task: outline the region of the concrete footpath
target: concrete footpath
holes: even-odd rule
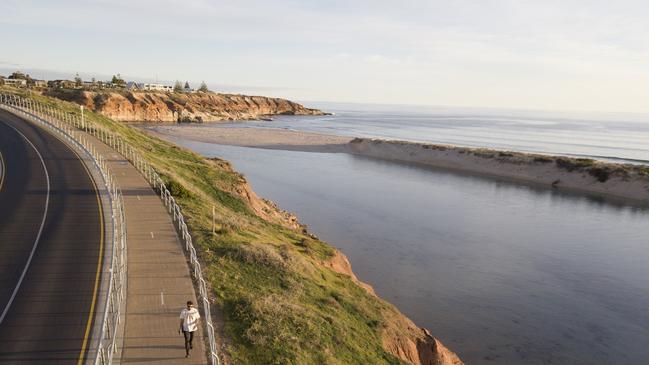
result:
[[[98,140],[94,140],[99,152],[109,160],[109,167],[113,172],[119,185],[122,188],[127,226],[128,283],[127,288],[125,328],[122,349],[121,364],[207,364],[202,325],[193,340],[194,348],[189,358],[185,358],[184,341],[183,335],[178,333],[179,325],[179,315],[188,300],[197,303],[189,268],[184,252],[170,216],[162,202],[144,178],[121,154]]]

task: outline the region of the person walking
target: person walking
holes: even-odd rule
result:
[[[189,357],[190,349],[193,349],[193,341],[194,333],[198,327],[198,321],[201,317],[197,309],[193,305],[193,301],[187,301],[186,306],[180,313],[180,324],[179,333],[182,331],[185,340],[185,344],[186,356],[184,357]]]

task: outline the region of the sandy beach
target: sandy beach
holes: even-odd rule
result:
[[[202,142],[248,147],[313,152],[346,153],[405,163],[411,163],[513,180],[524,183],[538,184],[553,188],[572,190],[625,199],[629,199],[645,203],[649,202],[649,183],[648,168],[637,166],[597,162],[593,160],[576,159],[564,157],[546,156],[486,149],[477,149],[406,142],[365,139],[354,139],[347,137],[278,129],[204,126],[146,126],[146,130],[161,138],[173,141],[175,137]]]
[[[163,139],[173,140],[173,137],[187,139],[201,142],[248,147],[314,152],[322,152],[337,153],[348,152],[349,142],[354,138],[348,137],[278,129],[226,127],[195,125],[157,125],[155,126],[146,126],[145,130]]]

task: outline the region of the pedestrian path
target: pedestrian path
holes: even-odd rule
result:
[[[128,278],[126,304],[125,326],[121,358],[121,364],[207,364],[202,327],[195,333],[194,348],[189,358],[185,358],[184,342],[183,335],[178,333],[179,325],[179,315],[188,300],[197,302],[187,261],[170,215],[159,198],[141,174],[121,154],[96,139],[97,150],[109,160],[109,167],[113,172],[123,193],[126,221],[128,249]]]

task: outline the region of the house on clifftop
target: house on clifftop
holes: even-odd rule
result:
[[[145,83],[143,86],[143,90],[150,91],[158,91],[169,92],[173,92],[173,88],[174,87],[161,84],[151,83]]]
[[[4,79],[4,84],[8,86],[21,87],[26,87],[27,83],[28,82],[24,79],[20,79],[6,78],[8,79]]]

